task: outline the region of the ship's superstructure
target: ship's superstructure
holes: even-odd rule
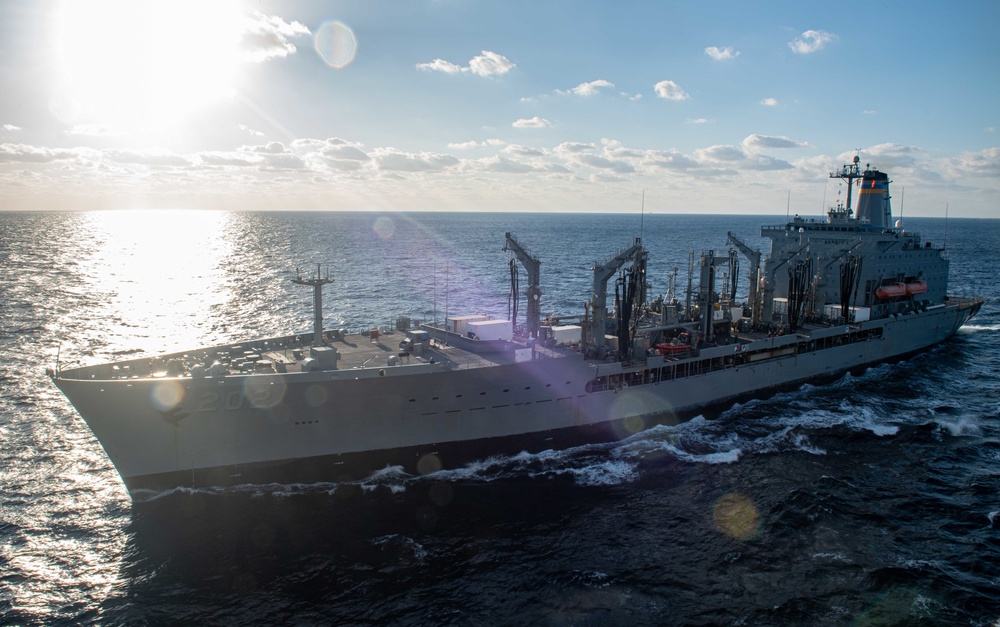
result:
[[[760,231],[772,244],[766,257],[730,232],[728,252],[706,251],[691,261],[686,299],[680,302],[676,268],[666,294],[648,303],[647,250],[640,238],[593,266],[593,282],[585,312],[576,318],[541,319],[541,263],[508,232],[503,249],[511,251],[511,319],[494,321],[483,315],[449,316],[442,326],[400,318],[394,328],[372,328],[359,335],[322,328],[321,291],[330,277],[294,278],[295,283],[314,287],[314,332],[224,345],[150,358],[51,371],[52,377],[91,428],[130,489],[288,481],[303,482],[354,478],[392,464],[424,474],[488,455],[621,438],[656,423],[675,422],[712,406],[908,355],[945,340],[979,310],[983,299],[948,297],[948,261],[943,250],[892,221],[888,175],[855,160],[830,176],[847,181],[847,203],[830,209],[824,221],[795,217]],[[528,273],[526,324],[518,326],[518,262]],[[742,302],[736,296],[741,258],[749,262],[749,294]],[[859,204],[851,206],[855,186]]]

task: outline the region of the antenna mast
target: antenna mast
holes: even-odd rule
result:
[[[643,235],[644,219],[644,188],[642,191],[641,209],[640,228],[640,234],[639,236],[641,241]]]
[[[329,269],[326,276],[321,276],[320,265],[317,263],[317,271],[315,277],[311,278],[303,279],[297,267],[296,270],[296,278],[292,279],[292,282],[299,285],[308,285],[314,287],[314,314],[313,337],[312,346],[323,346],[322,294],[322,286],[334,282],[329,276]]]
[[[851,200],[852,198],[852,189],[854,180],[863,178],[859,168],[860,156],[856,154],[850,165],[844,165],[839,172],[830,172],[830,178],[839,178],[847,181],[847,202],[846,209],[849,216],[852,210]]]
[[[944,237],[943,250],[947,250],[947,231],[948,215],[949,205],[950,204],[946,203],[946,209],[944,229]]]

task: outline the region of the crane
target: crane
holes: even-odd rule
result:
[[[760,274],[761,252],[757,250],[752,249],[740,240],[736,235],[731,232],[727,232],[727,243],[732,244],[747,258],[750,263],[749,290],[748,301],[753,322],[757,325],[761,308],[758,302],[758,293]],[[735,293],[733,297],[735,300]]]
[[[542,293],[540,287],[540,269],[541,261],[529,254],[517,241],[511,233],[507,232],[503,251],[511,251],[528,273],[526,324],[528,337],[537,338],[539,333],[540,319],[540,298]],[[516,332],[516,319],[511,321]],[[515,303],[518,296],[515,292]],[[516,314],[511,317],[516,318]],[[516,304],[514,309],[516,313]]]
[[[632,245],[621,250],[612,257],[601,263],[595,263],[593,270],[593,283],[590,304],[592,319],[589,331],[589,338],[584,338],[585,344],[592,344],[599,355],[606,352],[605,328],[608,314],[607,309],[607,282],[621,267],[630,261],[634,263],[644,263],[646,253],[641,243],[641,239],[637,237]]]

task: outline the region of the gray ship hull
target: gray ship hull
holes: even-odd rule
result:
[[[389,367],[278,374],[102,379],[86,368],[59,372],[53,379],[94,432],[130,490],[278,482],[311,482],[359,477],[394,464],[412,472],[427,473],[497,454],[558,448],[578,443],[621,439],[656,424],[678,422],[707,408],[905,356],[946,340],[980,308],[981,300],[951,299],[949,304],[887,318],[705,349],[686,359],[651,358],[633,365],[590,361],[575,353],[460,368],[426,361]]]

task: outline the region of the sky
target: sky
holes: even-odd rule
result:
[[[145,209],[606,212],[784,214],[820,215],[847,196],[841,182],[828,176],[853,158],[889,173],[896,215],[1000,218],[1000,1],[847,3],[714,1],[300,0],[294,2],[222,0],[0,0],[0,210]]]

